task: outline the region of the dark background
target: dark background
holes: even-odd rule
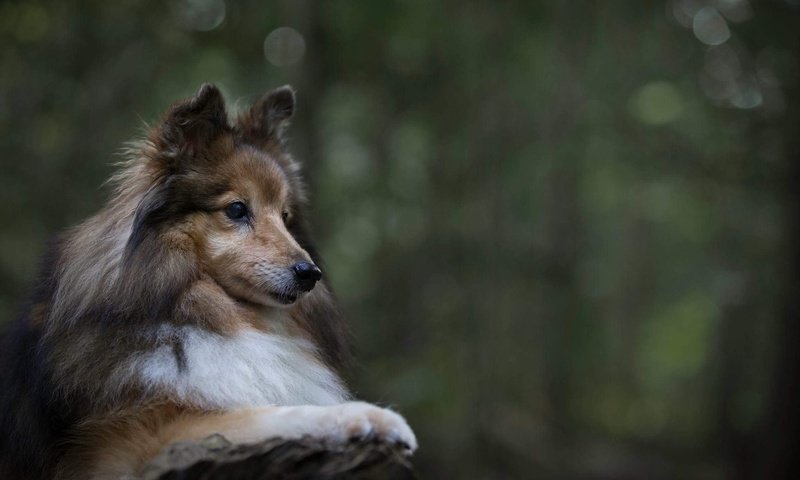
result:
[[[103,185],[124,142],[138,135],[175,99],[192,94],[204,80],[219,84],[232,107],[243,108],[265,90],[289,82],[297,89],[299,106],[290,134],[293,151],[304,163],[311,186],[314,224],[327,269],[355,331],[360,362],[350,380],[359,397],[396,407],[408,417],[422,444],[415,463],[426,478],[654,479],[792,478],[796,471],[798,354],[796,187],[799,156],[800,1],[695,0],[604,2],[574,1],[426,1],[101,0],[0,3],[0,323],[12,319],[31,286],[46,238],[98,210],[108,196]]]

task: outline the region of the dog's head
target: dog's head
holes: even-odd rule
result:
[[[236,299],[268,306],[285,306],[293,304],[301,295],[312,290],[322,274],[303,244],[301,211],[304,201],[297,166],[285,150],[281,135],[294,110],[295,97],[291,87],[282,87],[267,93],[234,122],[229,122],[222,95],[216,87],[205,84],[195,96],[172,106],[161,123],[152,130],[150,141],[153,150],[150,160],[151,186],[138,205],[127,247],[129,258],[148,254],[148,250],[167,247],[186,253],[181,258],[190,258],[196,266],[194,275],[210,278]],[[163,265],[163,269],[178,268],[172,265]]]

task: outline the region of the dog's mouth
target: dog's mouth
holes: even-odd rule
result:
[[[276,292],[269,292],[270,297],[279,303],[285,305],[289,305],[295,302],[298,297],[298,293]]]
[[[272,285],[265,281],[253,281],[245,277],[235,277],[232,282],[228,282],[228,287],[222,287],[231,297],[241,301],[267,307],[287,307],[295,303],[306,292],[296,286],[286,282],[278,282]]]

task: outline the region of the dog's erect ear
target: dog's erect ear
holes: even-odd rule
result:
[[[176,156],[183,154],[190,156],[195,156],[201,153],[220,135],[230,129],[225,108],[224,100],[220,91],[216,86],[207,83],[202,85],[200,89],[196,95],[173,105],[167,113],[163,122],[159,128],[157,140],[159,149],[163,152]]]
[[[283,131],[288,125],[289,120],[293,114],[295,105],[295,92],[290,86],[286,85],[267,92],[244,114],[240,117],[239,127],[246,138],[257,143],[268,143],[272,141],[280,142]]]

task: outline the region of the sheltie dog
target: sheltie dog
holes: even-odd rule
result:
[[[50,250],[27,310],[6,332],[0,356],[0,479],[35,479],[118,478],[135,474],[172,442],[201,439],[218,432],[233,442],[247,443],[273,437],[291,439],[311,437],[333,444],[368,438],[398,444],[410,454],[416,447],[415,435],[398,413],[352,399],[337,373],[346,355],[346,337],[333,295],[322,274],[319,256],[312,246],[305,217],[306,199],[297,162],[288,154],[282,134],[294,110],[295,94],[288,85],[269,92],[237,118],[230,120],[221,93],[214,85],[204,85],[194,97],[175,103],[143,141],[133,144],[128,161],[112,180],[116,187],[110,202],[100,212],[58,238]]]

